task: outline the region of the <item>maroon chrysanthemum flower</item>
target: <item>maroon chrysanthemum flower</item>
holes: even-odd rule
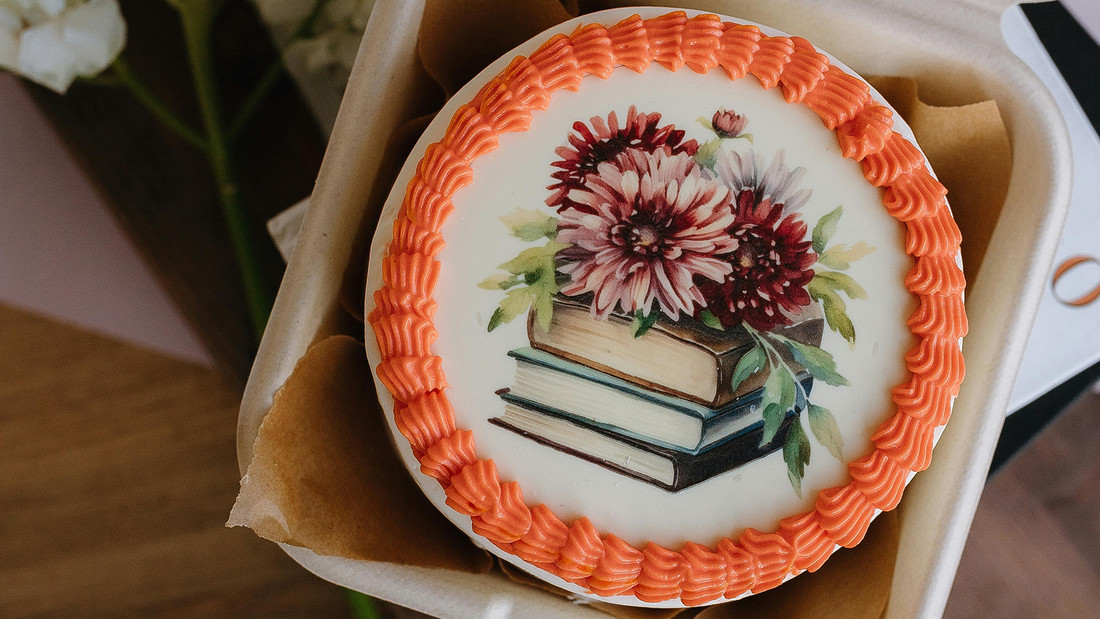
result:
[[[698,149],[698,143],[694,140],[684,140],[685,131],[676,129],[673,125],[658,126],[662,116],[658,113],[640,113],[631,105],[621,128],[614,110],[609,114],[606,120],[597,115],[590,119],[591,127],[580,121],[573,123],[574,133],[569,133],[567,146],[558,147],[555,152],[561,159],[551,164],[559,170],[550,175],[557,181],[546,188],[553,192],[545,203],[561,212],[569,208],[586,209],[569,196],[573,190],[583,189],[587,175],[595,173],[600,163],[614,161],[620,154],[629,149],[636,149],[648,153],[662,149],[669,155],[684,153],[694,155]]]
[[[794,190],[803,170],[789,171],[783,163],[781,152],[769,167],[768,172],[758,181],[752,159],[733,156],[718,162],[717,173],[730,186],[737,188],[734,224],[727,230],[737,243],[737,248],[724,256],[732,266],[732,271],[720,282],[699,278],[695,280],[708,304],[707,308],[726,326],[735,326],[744,322],[761,331],[767,331],[790,323],[812,299],[806,288],[814,274],[812,266],[818,258],[807,239],[807,225],[794,211],[784,216],[785,209],[791,211],[791,202],[803,203],[810,192]]]

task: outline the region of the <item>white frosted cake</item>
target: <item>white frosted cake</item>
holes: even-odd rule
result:
[[[595,13],[535,38],[485,70],[451,100],[421,138],[389,197],[374,243],[367,285],[368,347],[382,403],[402,456],[431,501],[478,544],[512,564],[577,595],[629,605],[666,607],[717,603],[773,588],[792,576],[819,568],[837,547],[858,544],[876,513],[895,508],[912,473],[926,467],[963,375],[960,341],[966,329],[958,233],[940,185],[901,120],[857,75],[801,38],[720,16],[651,9]]]

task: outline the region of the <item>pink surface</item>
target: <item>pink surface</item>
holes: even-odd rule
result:
[[[95,192],[59,139],[12,77],[0,72],[0,302],[48,315],[209,366],[210,358]]]

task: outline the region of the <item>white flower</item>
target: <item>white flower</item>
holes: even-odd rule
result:
[[[309,73],[328,74],[338,81],[345,83],[354,63],[361,40],[375,0],[329,0],[310,31],[305,37],[291,43],[285,52],[289,63],[303,66]],[[301,0],[254,0],[265,21],[280,28],[297,27],[308,15],[314,2]]]
[[[121,51],[125,43],[126,27],[116,0],[0,0],[0,68],[10,70],[63,94],[77,77],[97,75],[109,66]]]
[[[738,195],[747,190],[751,191],[757,203],[784,204],[784,215],[799,209],[807,202],[811,194],[811,189],[799,189],[798,185],[806,172],[805,168],[799,167],[792,170],[785,165],[783,149],[776,152],[769,166],[762,175],[758,172],[762,166],[761,158],[750,150],[745,155],[732,149],[720,149],[716,156],[714,173],[723,184],[729,187]]]

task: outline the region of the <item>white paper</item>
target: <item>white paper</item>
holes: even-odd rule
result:
[[[1010,48],[1033,69],[1055,98],[1070,132],[1074,163],[1074,175],[1070,211],[1055,261],[1055,266],[1076,255],[1090,255],[1100,259],[1100,244],[1096,241],[1100,228],[1100,202],[1095,199],[1100,193],[1100,140],[1072,92],[1048,55],[1021,9],[1013,6],[1004,17],[1003,30]],[[1059,302],[1054,295],[1049,280],[1010,401],[1009,415],[1081,371],[1100,360],[1100,300],[1083,307],[1070,307]],[[1073,297],[1100,284],[1100,268],[1090,264],[1079,268],[1060,282],[1059,290],[1065,297]]]

